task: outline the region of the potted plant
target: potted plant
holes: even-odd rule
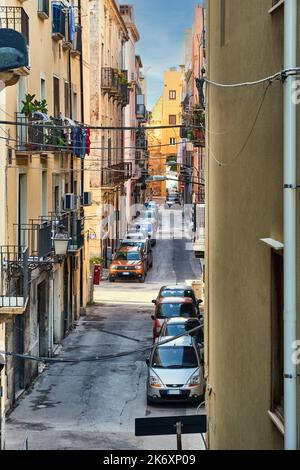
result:
[[[35,99],[35,95],[27,94],[22,102],[23,106],[20,112],[25,115],[28,121],[28,122],[32,123],[32,127],[28,127],[28,140],[25,144],[26,149],[30,150],[35,149],[38,145],[38,147],[44,143],[44,130],[39,128],[38,126],[40,123],[41,119],[34,119],[34,113],[40,113],[46,116],[48,112],[46,100],[39,101]],[[33,126],[36,124],[36,127]]]

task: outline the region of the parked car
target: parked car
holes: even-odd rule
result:
[[[172,194],[169,194],[166,199],[165,203],[165,207],[168,208],[169,208],[176,206],[174,205],[181,206],[181,202],[180,197]]]
[[[149,234],[148,236],[148,231],[144,230],[134,230],[132,227],[132,230],[128,231],[125,236],[125,239],[132,240],[143,240],[147,238],[150,239]]]
[[[120,248],[125,247],[130,247],[139,249],[143,250],[144,253],[147,258],[147,270],[153,267],[153,253],[150,240],[149,238],[146,238],[142,239],[126,239],[122,240],[120,244]]]
[[[151,244],[153,247],[156,243],[156,238],[155,240],[156,234],[156,229],[154,224],[149,220],[150,221],[143,219],[135,222],[131,224],[129,228],[131,232],[138,231],[136,232],[142,231],[146,231],[151,239]]]
[[[153,348],[149,358],[146,362],[148,367],[147,390],[147,403],[149,404],[166,401],[190,401],[199,403],[203,401],[205,390],[204,366],[199,347],[195,339],[190,336],[185,336],[162,345],[156,344]]]
[[[198,330],[191,334],[196,340],[199,344],[199,345],[203,347],[204,341],[204,324],[203,319],[194,318],[190,318],[174,317],[176,318],[171,318],[165,321],[162,326],[158,340],[159,341],[163,340],[164,337],[174,337],[183,334],[192,330],[198,327]]]
[[[196,318],[200,317],[198,309],[193,300],[193,299],[186,297],[166,297],[155,301],[155,308],[154,313],[151,317],[153,320],[153,339],[155,340],[159,335],[163,324],[166,319],[175,317]]]
[[[113,257],[113,259],[109,268],[109,282],[114,282],[117,278],[122,277],[133,277],[138,278],[139,282],[145,282],[146,275],[147,271],[147,258],[142,250],[138,249],[135,247],[121,247],[116,253]]]
[[[199,306],[202,302],[202,299],[197,299],[194,291],[191,286],[188,286],[184,284],[180,284],[176,285],[166,285],[161,287],[159,291],[158,295],[156,299],[152,301],[155,304],[159,299],[167,297],[188,297],[192,299],[197,307],[199,315],[200,313]]]

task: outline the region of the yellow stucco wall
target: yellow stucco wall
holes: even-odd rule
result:
[[[208,110],[207,121],[207,191],[208,197],[206,267],[206,334],[207,340],[206,365],[211,392],[208,397],[209,433],[210,449],[282,449],[283,437],[268,415],[271,399],[271,250],[259,240],[268,236],[283,243],[283,101],[282,84],[278,82],[272,85],[268,92],[254,131],[247,145],[238,158],[234,158],[242,147],[251,129],[264,92],[263,86],[226,90],[208,86],[207,95]],[[250,2],[235,0],[226,0],[225,35],[225,44],[221,46],[220,1],[208,1],[208,78],[224,83],[235,83],[258,79],[281,70],[283,62],[283,8],[271,15],[267,12],[271,6],[271,0],[254,0]],[[227,166],[220,166],[214,159],[222,160]]]

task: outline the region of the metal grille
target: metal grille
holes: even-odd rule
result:
[[[22,7],[8,7],[0,6],[0,28],[4,28],[13,29],[21,33],[26,39],[28,46],[29,42],[29,18],[28,16]]]

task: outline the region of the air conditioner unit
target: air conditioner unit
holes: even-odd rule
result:
[[[92,204],[92,192],[84,192],[82,195],[82,205],[85,206],[91,206]]]
[[[74,194],[72,193],[65,193],[63,197],[63,210],[66,211],[71,211],[75,210],[76,206],[76,198]]]

